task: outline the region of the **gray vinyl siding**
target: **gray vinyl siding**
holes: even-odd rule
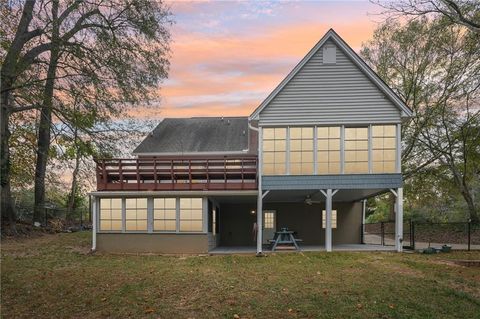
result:
[[[316,175],[262,176],[262,190],[299,190],[312,189],[316,190],[321,189],[385,189],[402,187],[402,174],[349,174],[347,175]]]
[[[312,57],[260,113],[259,120],[259,125],[321,125],[395,123],[401,123],[401,112],[369,78],[355,65],[339,46],[336,46],[336,64],[322,64],[322,57],[323,51],[321,47]],[[323,45],[335,45],[331,38]]]

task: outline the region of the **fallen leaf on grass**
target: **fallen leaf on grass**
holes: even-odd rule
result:
[[[104,298],[101,299],[101,301],[106,301],[108,299],[104,297]]]
[[[234,314],[233,317],[234,319],[238,319],[241,317],[237,314]]]
[[[357,307],[356,305],[357,309],[363,309],[363,305],[359,303],[358,305],[357,303]]]
[[[393,304],[389,304],[389,308],[392,309],[396,308],[395,307],[395,305]]]
[[[145,312],[146,314],[151,313],[155,312],[154,311],[154,309],[148,308],[150,309],[146,309]]]

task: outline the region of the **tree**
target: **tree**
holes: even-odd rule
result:
[[[56,121],[69,122],[68,109],[72,107],[74,99],[80,100],[81,112],[94,115],[96,123],[106,123],[113,117],[119,116],[125,107],[158,99],[158,84],[167,77],[170,35],[168,29],[171,22],[169,9],[160,1],[137,0],[121,1],[87,1],[75,0],[63,1],[48,1],[17,3],[16,8],[21,6],[27,18],[19,19],[18,27],[15,31],[19,38],[25,38],[30,24],[37,26],[40,35],[28,44],[29,50],[23,48],[17,49],[17,59],[6,59],[14,53],[16,35],[5,45],[7,53],[2,65],[2,70],[8,61],[13,60],[17,66],[12,67],[11,75],[5,74],[6,79],[12,79],[5,87],[2,74],[2,113],[4,108],[7,115],[1,119],[8,133],[9,115],[18,104],[20,110],[27,110],[24,98],[13,101],[8,97],[18,87],[25,87],[25,83],[18,83],[19,75],[37,68],[42,76],[38,80],[42,85],[35,95],[34,102],[27,109],[39,109],[41,115],[38,130],[38,145],[35,178],[35,221],[43,215],[45,196],[45,174],[51,149],[51,133]],[[2,178],[6,186],[10,179],[8,174],[10,167],[8,156],[8,136],[2,133]],[[10,204],[5,211],[14,212],[14,207]],[[6,191],[4,196],[11,198]],[[18,60],[24,60],[30,63],[25,63]],[[5,191],[2,186],[2,197]]]
[[[480,2],[476,0],[396,0],[392,1],[376,0],[371,1],[387,9],[387,14],[391,17],[413,17],[413,18],[431,15],[444,16],[449,23],[461,25],[480,35]]]
[[[462,30],[461,26],[451,24],[442,17],[431,19],[425,17],[404,23],[386,22],[375,31],[374,39],[364,44],[361,53],[365,59],[379,74],[415,111],[415,117],[409,122],[404,124],[404,152],[402,158],[407,178],[436,167],[438,172],[449,172],[445,177],[450,179],[467,204],[470,218],[475,222],[479,222],[478,207],[473,198],[473,186],[479,178],[478,169],[480,165],[478,153],[480,142],[478,134],[480,110],[479,102],[480,92],[480,46],[477,33]]]

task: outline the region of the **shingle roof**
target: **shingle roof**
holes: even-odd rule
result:
[[[242,152],[249,147],[248,117],[198,117],[196,118],[166,118],[143,140],[133,153],[138,155],[142,154],[185,153],[212,152]]]

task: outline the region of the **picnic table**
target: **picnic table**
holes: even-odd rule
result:
[[[274,238],[268,241],[272,244],[273,244],[272,249],[272,251],[275,251],[278,245],[293,245],[293,247],[297,250],[299,250],[298,242],[299,242],[303,241],[294,237],[294,231],[287,230],[289,229],[287,228],[283,228],[279,231],[275,232]]]

